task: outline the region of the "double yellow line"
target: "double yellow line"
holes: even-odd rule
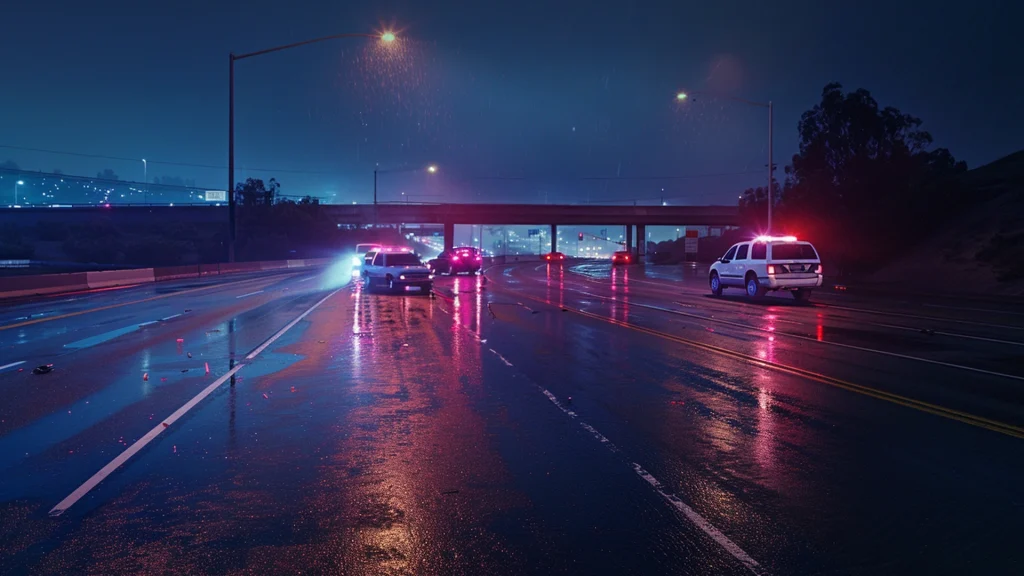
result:
[[[1024,428],[978,416],[968,413],[847,381],[797,367],[779,363],[766,361],[740,352],[678,336],[574,308],[564,307],[563,309],[585,317],[597,320],[663,339],[784,373],[875,398],[1014,437],[1024,439]],[[546,305],[555,305],[543,300],[516,291],[518,296]]]

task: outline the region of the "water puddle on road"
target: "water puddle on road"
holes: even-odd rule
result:
[[[70,343],[64,345],[64,348],[74,350],[86,348],[100,344],[137,330],[141,327],[138,323],[133,325],[110,331],[96,335]]]

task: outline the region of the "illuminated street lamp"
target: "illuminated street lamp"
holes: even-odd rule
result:
[[[378,202],[377,199],[377,188],[378,174],[409,172],[420,170],[422,168],[414,167],[412,168],[402,168],[381,170],[376,168],[374,170],[374,191],[373,204],[376,206]],[[426,167],[426,171],[431,174],[436,174],[439,168],[435,165],[430,165]]]
[[[24,185],[24,183],[22,180],[18,180],[15,182],[14,191],[14,205],[18,205],[19,200],[18,195],[18,187]]]
[[[395,33],[390,31],[384,31],[380,33],[348,33],[326,36],[238,55],[229,53],[229,128],[228,151],[228,187],[227,191],[229,211],[229,261],[235,261],[235,239],[236,235],[235,216],[235,210],[236,204],[234,190],[235,186],[234,179],[234,69],[235,61],[329,40],[347,38],[369,38],[378,40],[385,44],[393,44],[397,40]]]
[[[767,190],[768,208],[768,218],[767,223],[768,233],[770,233],[772,222],[772,215],[773,173],[774,169],[773,164],[773,103],[769,101],[765,103],[745,99],[733,96],[707,92],[696,92],[690,93],[682,92],[678,92],[676,98],[678,102],[683,102],[687,100],[691,94],[702,94],[715,98],[731,100],[757,107],[768,108],[768,186]]]

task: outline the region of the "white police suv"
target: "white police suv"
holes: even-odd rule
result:
[[[433,275],[428,267],[424,265],[418,256],[407,248],[380,247],[368,251],[364,257],[361,272],[365,289],[385,288],[392,291],[428,293],[432,290]]]
[[[709,272],[709,284],[713,295],[720,296],[725,288],[743,288],[749,298],[761,298],[767,291],[790,290],[797,301],[807,301],[813,289],[822,285],[822,267],[819,255],[811,243],[797,240],[794,236],[760,236],[751,241],[737,243],[712,265]]]

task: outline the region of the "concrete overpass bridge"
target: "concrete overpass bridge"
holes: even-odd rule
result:
[[[573,226],[588,225],[625,226],[627,246],[641,257],[645,248],[645,242],[634,243],[634,238],[646,238],[645,226],[739,226],[739,215],[737,206],[647,206],[512,204],[438,204],[384,203],[383,204],[319,205],[332,221],[342,225],[403,224],[436,224],[444,226],[445,247],[452,248],[455,225],[546,225],[551,227],[551,251],[557,250],[557,226],[562,225]],[[149,223],[186,222],[196,224],[228,223],[228,206],[201,205],[166,206],[112,204],[108,206],[96,205],[82,205],[54,207],[40,206],[0,209],[0,225],[34,225],[40,222],[82,223],[101,216],[116,226],[120,223],[135,225]]]
[[[737,206],[646,206],[578,205],[498,204],[394,204],[369,205],[328,205],[324,207],[330,217],[340,224],[362,225],[369,224],[394,224],[411,223],[444,225],[445,249],[452,249],[455,224],[478,225],[550,225],[551,251],[557,251],[557,225],[592,225],[625,226],[627,249],[634,251],[634,228],[638,239],[646,238],[646,226],[653,225],[675,226],[739,226],[739,215]],[[645,249],[645,242],[639,241],[635,244],[637,256],[642,256]]]

